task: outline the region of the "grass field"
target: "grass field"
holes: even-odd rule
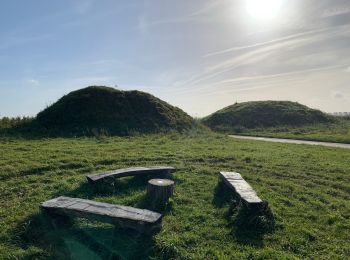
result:
[[[30,139],[0,138],[0,202],[0,258],[19,259],[45,258],[50,259],[106,259],[110,258],[133,259],[151,258],[156,259],[294,259],[303,258],[326,259],[350,259],[350,187],[349,150],[321,147],[237,140],[221,135],[193,131],[183,135],[177,134],[106,138],[54,139]],[[127,178],[117,181],[115,186],[96,193],[86,182],[84,174],[123,167],[140,166],[171,165],[179,169],[174,175],[176,191],[164,218],[162,230],[154,236],[140,235],[134,232],[117,229],[108,225],[76,219],[70,227],[53,226],[46,215],[41,214],[38,206],[40,202],[61,195],[71,196],[127,205],[140,206],[145,193],[147,178]],[[276,230],[265,233],[242,229],[235,221],[237,214],[231,213],[227,194],[219,191],[217,186],[219,170],[237,170],[255,189],[261,198],[268,201],[276,219]]]
[[[240,134],[256,136],[274,137],[283,138],[310,140],[332,142],[346,143],[350,143],[350,118],[338,118],[334,123],[322,124],[311,125],[300,127],[278,127],[272,128],[250,129],[244,129]]]

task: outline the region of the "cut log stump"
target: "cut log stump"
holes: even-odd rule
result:
[[[150,206],[153,208],[163,208],[166,204],[167,203],[169,198],[173,195],[174,189],[174,181],[167,179],[152,179],[148,181],[147,193],[147,197],[151,204]]]

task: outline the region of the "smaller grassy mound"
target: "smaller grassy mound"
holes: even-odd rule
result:
[[[202,120],[202,122],[213,130],[227,132],[238,132],[242,129],[247,128],[249,129],[258,128],[284,126],[300,126],[321,123],[325,123],[333,121],[331,117],[318,110],[313,109],[295,102],[285,101],[254,101],[252,102],[237,103],[222,109],[210,115]]]
[[[35,123],[42,129],[50,133],[69,135],[89,135],[98,132],[106,133],[116,135],[127,135],[133,132],[147,133],[152,132],[157,132],[165,130],[182,130],[191,127],[193,123],[193,119],[179,108],[172,106],[165,102],[147,93],[138,91],[121,91],[110,87],[92,86],[72,92],[64,96],[55,103],[38,114]]]

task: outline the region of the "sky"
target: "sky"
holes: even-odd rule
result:
[[[92,85],[108,85],[124,90],[136,89],[150,93],[182,109],[193,116],[202,117],[233,103],[256,100],[292,100],[327,112],[350,111],[350,0],[171,0],[63,0],[57,1],[49,0],[3,0],[0,5],[0,116],[33,116],[62,96],[74,90]]]

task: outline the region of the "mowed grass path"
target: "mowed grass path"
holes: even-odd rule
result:
[[[173,134],[97,139],[92,138],[27,140],[0,138],[0,258],[97,259],[108,259],[114,256],[124,259],[152,258],[157,259],[259,259],[270,258],[289,259],[300,258],[345,259],[350,257],[350,151],[344,149],[238,140],[221,135],[197,133],[190,133],[186,135]],[[152,237],[114,228],[109,225],[76,219],[71,227],[53,226],[47,217],[40,213],[39,202],[61,195],[92,199],[105,202],[136,206],[140,206],[146,190],[147,178],[127,178],[117,181],[114,187],[97,192],[91,189],[85,179],[85,174],[124,167],[143,166],[172,165],[178,169],[174,176],[177,188],[170,207],[164,218],[161,232]],[[244,231],[235,225],[234,215],[229,214],[229,202],[217,190],[218,174],[219,170],[238,171],[255,189],[261,198],[268,201],[276,217],[277,226],[275,232],[262,234]]]
[[[279,138],[284,138],[297,139],[317,141],[332,142],[346,143],[350,144],[350,118],[338,118],[335,123],[323,124],[319,124],[300,127],[284,127],[268,128],[245,130],[241,134],[256,136],[274,137]]]

